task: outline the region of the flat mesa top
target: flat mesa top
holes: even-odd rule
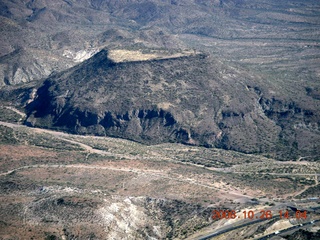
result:
[[[171,52],[167,50],[133,50],[121,49],[118,49],[114,50],[109,50],[108,57],[110,59],[115,62],[123,62],[140,61],[144,61],[156,59],[162,59],[175,58],[184,56],[188,56],[196,54],[196,52],[192,50],[184,50],[173,52]]]

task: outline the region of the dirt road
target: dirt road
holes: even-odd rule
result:
[[[138,174],[146,174],[172,180],[183,182],[190,184],[201,186],[207,188],[214,189],[220,192],[224,192],[232,195],[238,197],[249,199],[255,197],[246,195],[236,192],[232,191],[232,192],[223,190],[208,184],[205,184],[194,179],[171,176],[165,175],[165,173],[159,173],[159,171],[144,171],[139,169],[125,168],[108,167],[89,165],[53,165],[45,164],[43,165],[36,165],[26,166],[15,169],[9,171],[4,173],[0,173],[0,177],[1,176],[7,175],[15,171],[31,168],[73,168],[96,169],[101,169],[117,171],[134,172]],[[16,124],[4,122],[0,121],[0,125],[15,129],[22,128],[27,128],[31,130],[35,133],[44,134],[42,133],[49,134],[58,139],[79,145],[82,148],[89,154],[93,153],[98,154],[104,156],[112,156],[120,158],[129,159],[133,159],[138,160],[142,157],[137,156],[113,153],[104,150],[96,149],[86,144],[70,139],[76,135],[44,129],[36,128],[30,128],[23,125]],[[318,178],[320,174],[316,173],[312,174],[294,173],[295,174],[287,173],[258,173],[261,174],[266,174],[282,176],[315,176],[316,180],[316,184],[309,187],[314,186],[318,184]],[[208,168],[206,169],[218,172],[226,172],[226,169],[222,168],[221,169],[217,168],[212,169]],[[198,165],[185,163],[183,164],[191,165],[197,167],[204,167]],[[92,138],[92,136],[78,136],[84,138]],[[249,172],[232,172],[236,174],[247,173]],[[172,160],[172,162],[178,162],[173,160]],[[306,189],[302,190],[305,191]]]

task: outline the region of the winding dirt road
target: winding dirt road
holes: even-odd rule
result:
[[[146,174],[158,177],[177,181],[200,186],[207,188],[214,189],[218,191],[227,193],[231,195],[248,199],[253,198],[255,196],[250,196],[235,192],[231,192],[220,189],[211,185],[205,184],[193,179],[187,178],[172,177],[158,172],[160,171],[144,171],[139,169],[107,167],[90,165],[65,165],[61,164],[57,165],[44,164],[42,165],[33,165],[21,167],[14,169],[4,173],[0,173],[0,177],[1,176],[7,175],[13,172],[30,168],[72,168],[95,169],[101,169],[117,171],[133,172],[139,174]],[[104,150],[96,149],[86,144],[70,139],[74,135],[56,131],[38,128],[30,128],[26,126],[17,124],[4,122],[0,121],[0,125],[15,129],[22,128],[29,129],[36,133],[43,134],[43,133],[48,134],[58,139],[72,143],[78,145],[88,153],[87,157],[93,153],[98,154],[104,156],[112,156],[120,158],[129,159],[140,159],[144,157],[129,155],[112,153]],[[311,187],[315,186],[319,184],[318,179],[320,174],[316,173],[312,174],[296,173],[259,173],[262,174],[266,174],[280,176],[314,176],[316,181],[315,185],[309,186],[305,189],[299,191],[299,194],[294,194],[296,196]],[[220,172],[226,172],[226,169],[222,168],[206,168],[209,170]],[[229,171],[236,174],[249,173],[251,172]],[[182,163],[185,164],[203,168],[203,166],[196,165],[191,163]],[[12,110],[19,113],[21,116],[25,113],[9,108]],[[92,136],[80,136],[86,138],[92,138]],[[178,162],[178,161],[167,159],[173,162]]]

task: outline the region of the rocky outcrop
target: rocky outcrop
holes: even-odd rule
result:
[[[296,157],[300,154],[311,153],[315,154],[318,137],[318,129],[308,130],[299,135],[300,131],[297,126],[315,124],[318,118],[317,111],[303,109],[294,102],[268,97],[264,92],[263,88],[251,87],[258,83],[251,78],[243,79],[232,69],[227,70],[210,56],[202,54],[166,59],[144,61],[116,63],[109,59],[107,50],[103,50],[90,59],[67,71],[55,75],[47,79],[37,91],[35,99],[26,106],[28,116],[25,124],[40,127],[53,128],[79,134],[90,134],[102,136],[109,136],[125,138],[149,144],[153,144],[165,142],[176,142],[229,149],[250,153],[259,152],[269,154],[275,157],[288,158]],[[312,142],[307,143],[306,136],[313,136]]]
[[[58,69],[63,69],[74,65],[71,60],[65,59],[60,59],[56,56],[52,54],[47,54],[39,59],[38,56],[43,54],[43,51],[39,50],[27,50],[23,48],[19,48],[6,55],[0,57],[0,87],[4,85],[15,85],[25,83],[44,78],[47,78],[50,74]]]

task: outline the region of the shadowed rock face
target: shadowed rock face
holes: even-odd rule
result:
[[[55,127],[69,129],[74,133],[118,136],[149,143],[156,143],[170,141],[188,142],[193,140],[192,132],[198,127],[186,123],[194,121],[196,111],[203,115],[197,118],[207,119],[206,112],[199,112],[198,106],[202,104],[207,105],[202,95],[207,95],[211,101],[213,106],[219,107],[219,97],[213,95],[204,87],[207,82],[204,78],[206,74],[196,76],[195,71],[199,62],[204,61],[207,69],[209,62],[205,61],[206,55],[200,55],[174,59],[139,62],[115,63],[108,59],[106,51],[102,51],[93,58],[69,71],[46,80],[38,91],[38,98],[27,107],[29,114],[27,122],[32,125],[37,126]],[[216,135],[215,130],[219,128],[214,124],[213,116],[211,116],[212,127],[211,134]],[[187,106],[190,101],[193,102],[188,110]],[[183,67],[178,69],[178,65]],[[68,75],[68,79],[64,79]],[[213,113],[213,109],[209,110]]]
[[[289,103],[285,100],[271,98],[266,94],[262,82],[260,87],[248,87],[258,85],[258,80],[249,77],[245,79],[237,72],[231,69],[226,69],[209,55],[199,54],[189,56],[167,59],[144,61],[115,63],[108,58],[108,50],[103,50],[90,59],[67,71],[58,74],[44,81],[43,85],[38,89],[36,99],[27,106],[28,117],[26,123],[32,126],[60,129],[74,133],[121,137],[149,144],[153,144],[172,141],[206,146],[210,147],[214,146],[246,152],[257,152],[272,153],[283,158],[289,157],[302,151],[316,151],[312,148],[317,138],[317,111],[303,110],[294,102]],[[299,123],[304,126],[307,122],[315,124],[313,129],[304,129],[296,127]],[[316,138],[308,145],[305,137],[311,134]],[[297,131],[294,135],[289,131]],[[299,145],[305,146],[299,150]],[[302,131],[301,135],[296,133]]]

